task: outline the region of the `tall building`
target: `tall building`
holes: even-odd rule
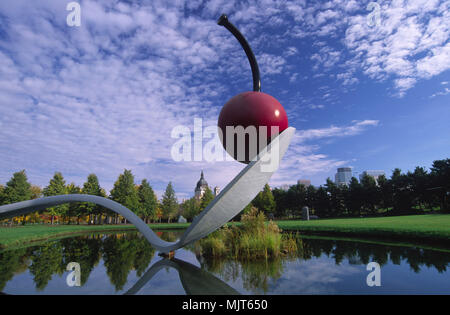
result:
[[[297,181],[298,185],[303,185],[307,187],[311,185],[311,180],[303,179],[301,179]]]
[[[378,184],[378,180],[379,176],[384,175],[385,175],[385,172],[382,170],[366,170],[361,173],[359,177],[360,178],[360,182],[362,181],[363,177],[367,175],[368,176],[373,177],[376,183]]]
[[[342,168],[338,168],[335,177],[335,182],[337,185],[346,184],[344,185],[349,185],[350,182],[353,175],[352,174],[352,168],[348,167],[344,167]]]

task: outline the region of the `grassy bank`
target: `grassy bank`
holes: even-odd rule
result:
[[[0,227],[0,248],[15,246],[26,243],[30,243],[70,235],[80,235],[85,233],[102,232],[127,231],[132,231],[137,229],[132,225],[57,225],[53,226],[47,225],[24,225],[26,226],[8,227]],[[173,223],[169,224],[165,223],[148,225],[153,229],[158,230],[183,229],[187,228],[190,224],[182,223]]]
[[[327,234],[363,237],[374,237],[383,239],[422,240],[436,241],[450,243],[450,215],[432,214],[430,215],[396,216],[390,217],[368,218],[330,219],[315,220],[313,221],[277,221],[278,226],[285,231],[299,231],[305,234]]]

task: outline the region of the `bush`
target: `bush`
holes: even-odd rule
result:
[[[242,259],[259,258],[274,258],[280,255],[295,253],[297,249],[295,238],[290,234],[283,235],[281,229],[272,220],[266,225],[266,218],[264,214],[254,207],[247,213],[242,215],[241,219],[242,225],[229,227],[227,225],[198,242],[202,256],[209,257],[229,257]]]

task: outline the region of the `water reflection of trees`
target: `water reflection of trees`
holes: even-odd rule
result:
[[[211,259],[204,259],[198,256],[202,267],[206,270],[219,276],[226,281],[234,281],[241,279],[243,283],[243,287],[247,290],[257,293],[265,293],[268,291],[270,282],[274,282],[282,276],[284,269],[284,263],[288,260],[279,258],[278,259],[253,261],[247,260]]]
[[[64,239],[48,242],[42,245],[0,252],[0,292],[15,275],[29,270],[37,289],[42,290],[46,287],[54,275],[64,275],[68,262],[79,262],[81,270],[81,285],[85,285],[91,273],[102,258],[110,281],[117,291],[123,290],[130,272],[135,269],[137,277],[143,276],[156,252],[139,233],[122,233],[124,234],[94,235]],[[245,289],[251,292],[260,293],[267,292],[271,284],[281,277],[289,260],[308,260],[325,255],[333,259],[336,264],[347,262],[351,264],[367,264],[372,261],[376,261],[382,266],[390,262],[397,265],[406,264],[417,274],[424,268],[434,268],[440,273],[446,272],[450,262],[450,253],[442,251],[431,250],[414,247],[394,246],[341,240],[298,238],[297,242],[299,250],[295,257],[256,261],[246,261],[215,259],[205,259],[197,255],[203,269],[217,275],[226,282],[241,280]],[[165,234],[161,236],[166,239],[172,239],[177,236]]]
[[[103,243],[103,253],[102,255],[109,279],[115,287],[116,291],[122,290],[127,281],[129,272],[134,269],[138,277],[142,275],[146,269],[154,255],[155,250],[150,245],[145,238],[138,238],[134,235],[126,234],[120,234],[107,237]]]
[[[366,265],[373,261],[378,262],[382,266],[390,262],[399,266],[402,262],[408,264],[415,273],[419,273],[423,267],[434,268],[440,273],[446,272],[450,261],[450,253],[441,251],[424,249],[416,247],[391,246],[382,244],[313,238],[307,239],[298,237],[297,240],[298,250],[296,259],[301,260],[308,260],[321,257],[323,255],[333,259],[336,265],[346,262],[357,265],[360,264]],[[219,275],[226,281],[234,281],[241,279],[246,290],[257,293],[266,293],[269,289],[269,284],[275,282],[283,273],[285,267],[285,263],[293,259],[293,257],[286,257],[273,260],[251,261],[244,261],[216,259],[206,259],[198,256],[203,268],[211,272]]]
[[[134,233],[127,234],[93,235],[51,241],[42,245],[0,252],[0,292],[5,287],[6,283],[12,279],[16,274],[24,272],[28,269],[38,290],[44,290],[54,275],[61,275],[66,272],[67,263],[74,262],[80,263],[81,275],[80,284],[83,285],[87,282],[92,271],[102,258],[109,278],[116,290],[122,290],[127,281],[128,276],[131,270],[135,270],[138,278],[144,273],[153,258],[155,251],[145,239]]]
[[[333,259],[337,265],[341,264],[345,260],[352,264],[367,264],[373,260],[382,266],[390,262],[399,266],[403,260],[414,272],[419,273],[422,267],[434,268],[440,273],[446,272],[450,261],[450,253],[441,251],[425,249],[417,247],[398,246],[372,243],[337,240],[323,239],[298,239],[299,258],[303,260],[308,260],[314,257],[319,257],[323,254]]]

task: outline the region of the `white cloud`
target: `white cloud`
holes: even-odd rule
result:
[[[384,80],[390,77],[394,77],[394,85],[398,91],[398,95],[403,96],[407,90],[413,87],[417,81],[424,78],[428,79],[445,71],[450,68],[450,47],[447,43],[450,32],[450,11],[443,8],[450,6],[449,1],[439,1],[380,1],[381,7],[381,22],[379,26],[368,26],[367,17],[363,15],[349,16],[345,39],[345,43],[348,49],[354,51],[356,59],[366,75],[376,80]]]

